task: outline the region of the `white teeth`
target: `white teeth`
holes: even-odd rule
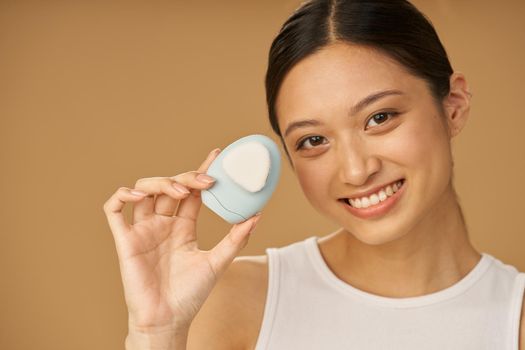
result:
[[[389,185],[382,189],[377,193],[370,195],[372,196],[353,199],[349,199],[349,202],[352,207],[359,208],[366,208],[372,205],[375,205],[386,200],[389,197],[396,193],[403,184],[402,180],[392,184],[394,185]]]
[[[380,202],[379,197],[377,194],[374,194],[370,196],[370,201],[372,205],[378,204]]]
[[[360,199],[351,199],[349,200],[351,205],[351,206],[357,208],[361,208],[362,206]]]

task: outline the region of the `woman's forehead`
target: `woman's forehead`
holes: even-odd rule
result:
[[[342,44],[338,44],[324,49],[302,60],[291,69],[283,80],[276,103],[277,115],[286,117],[303,111],[320,110],[333,106],[339,102],[349,106],[354,105],[367,96],[379,91],[390,90],[398,90],[403,92],[404,98],[409,98],[422,93],[426,86],[423,80],[412,75],[401,65],[386,55],[372,49]]]
[[[354,95],[363,90],[376,90],[388,86],[392,88],[403,88],[414,77],[402,66],[387,55],[371,49],[340,44],[326,48],[311,55],[298,62],[288,73],[281,84],[280,93],[291,96],[316,92],[324,91],[328,88],[344,88],[348,91],[354,91]]]

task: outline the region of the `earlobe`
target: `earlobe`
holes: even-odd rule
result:
[[[450,90],[444,101],[444,108],[446,115],[449,137],[452,138],[459,134],[465,125],[469,115],[470,107],[470,100],[472,96],[468,88],[465,76],[459,72],[454,72],[450,77]]]

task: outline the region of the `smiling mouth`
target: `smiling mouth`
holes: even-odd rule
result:
[[[346,198],[342,198],[338,201],[342,201],[354,208],[359,209],[364,209],[368,208],[373,207],[385,201],[386,201],[401,189],[405,182],[404,178],[386,186],[374,193],[368,196],[364,196],[359,198],[351,198],[353,199]]]

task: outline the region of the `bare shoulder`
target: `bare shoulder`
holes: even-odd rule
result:
[[[257,339],[264,311],[268,279],[267,256],[262,254],[257,256],[242,256],[236,257],[221,277],[192,323],[188,337],[188,350],[211,349],[229,349],[238,350],[253,349]]]
[[[521,314],[520,323],[519,350],[525,350],[525,293],[524,293],[522,305],[522,309]]]

